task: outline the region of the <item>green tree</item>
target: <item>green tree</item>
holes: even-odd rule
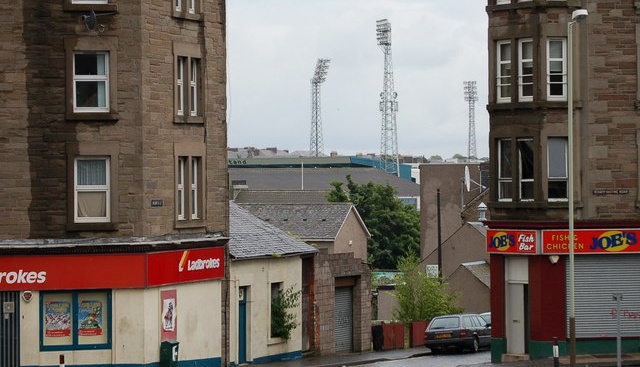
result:
[[[402,280],[396,285],[395,294],[398,301],[398,308],[394,310],[394,317],[400,321],[405,322],[429,320],[436,316],[448,314],[461,313],[462,309],[454,304],[459,295],[451,293],[446,282],[441,282],[439,278],[431,277],[421,270],[421,264],[419,258],[414,254],[410,254],[398,261],[398,268],[401,272],[400,279]]]
[[[343,183],[339,181],[334,181],[330,183],[333,187],[328,196],[329,201],[336,202],[352,202],[355,206],[372,236],[368,242],[369,263],[376,269],[396,269],[398,259],[410,253],[419,253],[420,243],[419,213],[414,206],[405,204],[395,196],[396,192],[394,188],[388,184],[383,185],[370,182],[366,184],[358,184],[353,181],[350,175],[346,175],[347,191],[343,190]]]

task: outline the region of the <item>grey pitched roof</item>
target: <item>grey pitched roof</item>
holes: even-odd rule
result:
[[[490,287],[490,268],[489,264],[485,261],[476,261],[472,262],[463,263],[460,265],[464,267],[479,280],[488,287]]]
[[[314,240],[333,241],[339,232],[350,211],[355,209],[351,203],[327,203],[325,204],[239,204],[257,217],[272,224],[286,232],[294,234],[305,240]]]
[[[289,235],[280,229],[272,225],[261,220],[236,204],[230,201],[230,229],[229,250],[231,258],[240,259],[256,258],[278,256],[292,256],[304,254],[311,254],[317,252],[317,249]]]
[[[331,181],[340,181],[346,183],[346,177],[349,173],[355,183],[362,184],[372,182],[384,185],[388,184],[395,188],[399,197],[420,197],[420,185],[371,167],[325,167],[285,168],[279,167],[257,168],[251,168],[229,167],[228,171],[231,180],[245,180],[250,190],[301,190],[332,190]]]
[[[244,190],[244,189],[235,194],[234,202],[241,204],[253,203],[268,204],[293,204],[297,203],[304,204],[324,204],[328,203],[327,197],[329,193],[329,190],[322,191],[320,190]]]

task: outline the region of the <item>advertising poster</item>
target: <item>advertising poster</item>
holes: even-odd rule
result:
[[[161,291],[161,329],[162,341],[177,340],[177,328],[176,297],[176,290]]]
[[[79,303],[78,312],[78,336],[97,336],[102,335],[103,331],[102,310],[102,302],[95,300],[84,300]]]
[[[53,301],[45,303],[45,337],[69,337],[71,334],[71,307],[70,302],[64,301]]]

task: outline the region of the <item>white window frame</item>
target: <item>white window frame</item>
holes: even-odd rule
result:
[[[548,186],[550,182],[564,182],[566,186],[566,194],[564,198],[559,197],[557,198],[548,197],[548,201],[568,201],[568,141],[566,137],[549,137],[547,144],[547,172]],[[556,163],[560,162],[564,162],[564,173],[557,175],[553,175],[556,173],[552,173],[552,162]],[[551,150],[552,145],[552,141],[560,141],[564,142],[562,152],[558,151],[556,152]],[[547,187],[547,195],[549,195],[549,187]]]
[[[547,64],[546,62],[547,70],[547,100],[552,101],[567,101],[567,42],[566,38],[549,38],[547,41]],[[562,80],[560,83],[554,82],[552,84],[551,63],[561,62],[562,68],[561,72]],[[551,57],[551,42],[561,42],[562,56],[559,58],[555,57]],[[552,85],[556,85],[558,84],[562,84],[562,95],[552,95],[551,93]],[[558,73],[552,75],[557,75]]]
[[[199,59],[195,58],[190,58],[190,76],[189,85],[190,115],[193,116],[198,116],[198,100],[199,96],[198,92],[199,86],[199,77],[198,72],[200,64]]]
[[[506,4],[510,4],[511,2],[511,0],[496,0],[496,5]]]
[[[187,58],[181,56],[177,58],[177,74],[176,78],[177,98],[177,109],[176,114],[180,116],[184,116],[185,104],[185,88],[184,86],[185,70]]]
[[[512,75],[511,44],[511,40],[503,40],[496,43],[496,91],[496,98],[498,103],[506,103],[511,102],[511,81]],[[502,60],[502,46],[509,46],[508,59]],[[506,75],[502,74],[502,66],[508,66]],[[506,87],[507,95],[503,97],[502,92],[503,87]]]
[[[110,179],[111,181],[110,166],[111,162],[109,157],[101,156],[81,156],[74,159],[74,211],[74,223],[99,223],[110,222],[111,218],[111,196]],[[105,160],[105,185],[78,185],[78,162],[83,160]],[[97,192],[104,193],[106,210],[104,217],[98,217],[80,216],[79,209],[79,193],[84,193]]]
[[[499,201],[504,201],[509,202],[513,200],[512,195],[512,190],[513,174],[511,166],[511,159],[512,151],[511,146],[513,143],[511,139],[499,139],[498,142],[498,197]],[[505,156],[509,158],[509,162],[505,162],[509,165],[509,174],[507,177],[507,173],[503,172],[502,168],[504,164],[503,159]],[[504,147],[503,144],[507,142],[509,143],[509,151],[503,152]]]
[[[532,151],[531,156],[532,159],[535,159],[535,152],[533,151],[534,147],[532,138],[518,138],[517,141],[518,163],[518,178],[519,180],[518,185],[519,189],[518,193],[520,201],[534,201],[535,197],[535,177],[525,178],[523,175],[524,172],[523,165],[524,167],[522,150],[520,148],[520,142],[531,142]],[[525,184],[531,184],[532,193],[533,197],[529,198],[525,198],[523,194]],[[532,161],[531,165],[532,167],[532,175],[536,174],[535,173],[535,161]]]
[[[187,157],[182,156],[178,158],[177,179],[177,191],[176,195],[177,199],[176,207],[177,211],[177,216],[178,220],[185,220],[185,188],[186,176],[185,174]]]
[[[110,101],[109,94],[110,96],[109,75],[109,52],[105,51],[74,51],[72,60],[73,70],[73,83],[72,81],[73,89],[72,93],[73,95],[73,106],[74,112],[109,112]],[[93,82],[102,83],[104,86],[104,106],[92,107],[88,107],[78,106],[77,95],[77,83]],[[104,64],[102,68],[104,69],[104,74],[94,75],[76,75],[76,56],[81,54],[90,54],[101,55],[103,56]]]
[[[195,14],[196,12],[196,0],[188,0],[188,7],[187,11],[191,14]]]
[[[518,97],[519,101],[524,102],[533,101],[534,82],[533,67],[534,67],[533,56],[533,40],[529,38],[525,39],[518,40],[518,92],[519,96]],[[530,47],[530,58],[525,58],[524,51],[525,44]],[[531,93],[525,96],[525,88],[530,85]],[[530,70],[530,74],[525,74],[526,65],[529,65]]]
[[[180,11],[182,11],[182,0],[174,0],[175,2],[175,10],[179,12]]]
[[[194,156],[182,155],[177,157],[176,198],[176,214],[177,220],[182,222],[193,220],[199,220],[204,217],[202,207],[204,204],[201,197],[202,183],[203,178],[202,174],[203,170],[202,166],[203,160],[201,156]]]
[[[191,219],[200,219],[199,211],[200,213],[198,192],[199,188],[200,174],[199,168],[201,161],[200,157],[191,157],[191,176],[190,189],[191,211]]]

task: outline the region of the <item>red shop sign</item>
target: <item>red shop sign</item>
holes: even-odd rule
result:
[[[574,230],[574,253],[586,254],[607,253],[636,253],[640,252],[640,246],[638,242],[640,239],[640,230],[636,229],[604,229],[600,230]],[[544,230],[542,236],[542,252],[546,254],[569,254],[569,230]]]
[[[0,256],[0,290],[15,290],[88,289],[111,288],[130,288],[145,287],[145,267],[144,254],[111,254],[107,255],[62,255],[40,256]]]
[[[491,253],[514,254],[537,254],[537,232],[530,230],[487,230],[487,252]]]
[[[148,254],[148,276],[147,285],[151,286],[214,279],[223,279],[225,274],[224,267],[224,247],[216,247],[211,248],[154,253]]]

